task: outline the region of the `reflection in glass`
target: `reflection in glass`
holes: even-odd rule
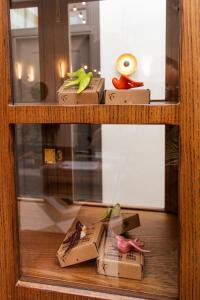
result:
[[[81,3],[73,3],[75,4],[70,4],[69,6],[70,24],[71,26],[76,25],[80,25],[87,24],[87,12],[86,5],[84,5]]]
[[[18,29],[33,28],[37,28],[38,26],[38,10],[36,7],[32,7],[30,8],[12,9],[11,10],[11,29]]]
[[[18,186],[18,197],[36,197],[41,198],[45,196],[61,197],[70,201],[77,201],[109,204],[119,203],[125,206],[130,207],[134,206],[151,208],[164,209],[164,201],[165,181],[164,177],[165,169],[165,141],[163,138],[165,130],[164,126],[130,125],[88,125],[72,124],[52,125],[18,125],[16,128],[16,139]]]
[[[32,125],[19,125],[15,126],[16,140],[16,166],[18,194],[19,224],[20,276],[34,282],[40,281],[44,284],[55,284],[61,286],[71,286],[76,287],[78,283],[85,287],[90,281],[90,288],[94,289],[98,286],[112,292],[119,288],[123,293],[144,292],[151,295],[157,293],[160,297],[164,295],[176,299],[178,292],[177,278],[178,270],[178,232],[177,217],[163,212],[163,206],[158,207],[159,201],[164,195],[164,176],[163,172],[165,165],[164,149],[157,139],[158,133],[162,135],[163,127],[111,125],[91,126],[89,131],[87,125],[56,125]],[[129,226],[126,235],[129,239],[140,238],[151,253],[145,255],[145,262],[142,255],[135,252],[123,254],[123,260],[132,265],[131,271],[121,273],[121,269],[116,261],[121,261],[122,255],[118,249],[115,232],[103,230],[112,223],[116,224],[116,219],[119,226],[113,230],[123,230]],[[79,222],[86,227],[82,233],[85,243],[92,238],[92,251],[83,249],[75,258],[66,260],[71,250],[66,254],[58,252],[66,235],[74,233],[75,225]],[[172,147],[167,146],[170,154],[167,158],[167,165],[177,166],[178,162],[172,150],[178,150],[174,141]],[[105,251],[110,259],[114,260],[114,265],[109,271],[103,267],[105,256],[99,255]],[[118,207],[119,217],[106,221],[112,206]],[[131,222],[121,222],[124,217],[131,218]],[[143,210],[136,210],[135,206],[143,206]],[[95,237],[91,228],[98,229]],[[137,214],[139,215],[141,226],[139,226]],[[119,212],[119,205],[115,206],[117,202],[122,206]],[[63,264],[69,265],[62,269]],[[83,256],[85,260],[79,263]],[[158,202],[155,208],[156,197]],[[73,249],[79,246],[75,244]]]
[[[151,90],[151,100],[162,100],[177,101],[178,95],[178,77],[179,37],[179,1],[161,0],[155,0],[153,7],[149,0],[142,0],[138,1],[126,0],[116,1],[112,0],[83,2],[51,1],[46,6],[44,0],[39,0],[36,7],[24,7],[24,1],[12,1],[11,8],[11,39],[13,63],[13,89],[15,102],[57,102],[57,92],[66,76],[67,71],[76,70],[81,67],[93,72],[95,77],[105,77],[106,89],[113,89],[112,78],[119,75],[116,71],[116,60],[121,54],[129,52],[135,55],[138,61],[138,67],[131,79],[144,82],[144,88]]]
[[[13,73],[13,95],[16,102],[37,102],[41,100],[40,87],[40,78],[39,47],[38,24],[38,7],[32,7],[31,8],[27,8],[11,9],[11,41],[13,46],[12,49]]]

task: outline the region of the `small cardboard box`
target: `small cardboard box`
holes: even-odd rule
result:
[[[63,85],[61,86],[57,93],[58,94],[58,98],[59,104],[64,105],[75,105],[94,104],[98,104],[100,103],[102,99],[104,94],[104,90],[105,80],[102,78],[92,78],[92,79],[88,88],[80,94],[77,94],[77,88],[73,87],[65,90]]]
[[[114,233],[119,235],[127,232],[135,228],[140,226],[140,223],[139,214],[122,213],[121,216],[112,218],[107,222],[105,224],[107,228],[112,230]]]
[[[132,89],[130,90],[106,90],[105,93],[105,104],[119,105],[124,104],[130,104],[128,105],[135,104],[149,104],[150,102],[150,90],[146,89]]]
[[[99,223],[97,223],[87,228],[87,233],[85,237],[79,240],[77,244],[65,254],[66,244],[62,243],[57,253],[57,257],[59,261],[61,267],[65,267],[80,263],[86,261],[93,259],[98,257],[99,253],[98,248],[99,250],[100,241],[102,236],[103,230],[103,224]],[[65,238],[65,241],[74,231],[74,229],[70,229]]]
[[[104,232],[100,246],[99,252],[99,256],[97,259],[97,270],[99,274],[107,276],[122,278],[133,279],[138,280],[142,280],[143,274],[144,258],[143,254],[132,251],[127,254],[122,254],[118,251],[117,247],[117,243],[115,237],[107,236],[106,232]]]

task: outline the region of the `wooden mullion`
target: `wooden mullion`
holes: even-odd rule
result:
[[[200,299],[200,58],[200,38],[199,34],[200,30],[200,0],[182,0],[182,5],[181,9],[182,15],[182,34],[181,57],[180,92],[181,99],[180,114],[180,145],[181,149],[180,158],[180,206],[179,210],[180,216],[180,267],[180,300],[195,300]]]
[[[17,220],[17,203],[15,199],[14,165],[13,144],[13,133],[9,125],[8,118],[8,104],[11,98],[10,74],[9,39],[8,41],[9,33],[9,20],[8,7],[9,1],[3,0],[0,3],[0,84],[0,103],[1,107],[0,112],[0,170],[0,233],[1,240],[0,245],[0,299],[5,300],[15,299],[15,284],[18,278],[18,243]]]
[[[8,110],[9,116],[9,124],[31,124],[35,123],[39,124],[42,123],[46,124],[51,123],[65,123],[72,124],[76,123],[85,124],[164,124],[179,125],[179,104],[175,105],[170,105],[126,105],[94,105],[70,106],[48,105],[10,105]]]

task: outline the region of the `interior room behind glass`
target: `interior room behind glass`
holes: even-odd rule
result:
[[[178,73],[179,1],[155,0],[154,6],[147,0],[115,0],[80,2],[62,0],[56,1],[50,0],[46,6],[46,0],[30,1],[12,1],[11,4],[10,16],[11,20],[11,32],[13,88],[12,96],[15,103],[58,103],[57,91],[62,84],[68,71],[74,71],[81,67],[87,72],[91,70],[95,77],[105,77],[105,89],[113,89],[111,77],[117,75],[115,65],[117,57],[124,52],[134,53],[138,60],[138,67],[134,79],[144,81],[146,88],[151,90],[151,101],[163,100],[174,101],[178,100]],[[165,162],[165,146],[168,142],[165,125],[154,128],[150,126],[114,126],[79,124],[72,125],[46,125],[42,126],[36,125],[23,126],[19,125],[16,129],[17,156],[19,157],[18,172],[18,196],[23,197],[32,197],[41,198],[44,194],[58,196],[77,200],[102,202],[105,197],[111,198],[109,192],[118,181],[112,181],[112,175],[109,170],[105,169],[106,161],[105,157],[111,155],[116,158],[116,163],[111,166],[116,169],[116,173],[124,172],[124,178],[135,178],[133,185],[136,189],[141,178],[137,177],[139,165],[143,173],[142,182],[148,182],[149,176],[156,183],[155,194],[151,191],[149,197],[141,193],[134,196],[130,201],[137,206],[144,207],[158,207],[163,210],[165,203],[165,183],[166,179]],[[132,165],[131,172],[126,169],[124,161],[119,154],[125,151],[126,145],[130,145],[126,148],[127,165],[134,149],[137,154],[138,165]],[[72,161],[73,177],[61,174],[64,161]],[[50,153],[57,158],[45,165],[45,153]],[[73,192],[69,191],[66,186],[73,180]],[[151,147],[150,140],[154,140],[155,148]],[[98,164],[98,171],[93,170],[95,164]],[[150,156],[153,165],[148,166]],[[88,170],[83,170],[83,165],[87,165]],[[118,196],[113,197],[113,203]],[[154,170],[154,175],[149,174]],[[129,179],[126,184],[131,184]],[[57,161],[58,156],[61,162]],[[58,175],[53,176],[52,172]]]

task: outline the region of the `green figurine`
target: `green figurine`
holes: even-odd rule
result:
[[[119,217],[121,213],[121,209],[120,204],[117,203],[114,207],[110,208],[107,209],[101,219],[102,223],[103,222],[109,221],[112,218]]]
[[[81,68],[75,72],[69,73],[67,73],[67,76],[71,79],[66,80],[64,83],[64,88],[66,88],[66,89],[73,86],[78,86],[78,88],[77,93],[79,94],[85,90],[89,85],[93,76],[93,73],[91,72],[86,73],[84,69],[82,68]]]

